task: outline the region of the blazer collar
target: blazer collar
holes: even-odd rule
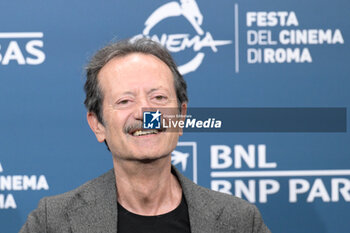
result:
[[[221,205],[208,193],[211,192],[207,189],[197,185],[183,175],[174,167],[172,167],[182,187],[183,192],[187,203],[190,221],[191,233],[216,232],[221,232],[220,229],[222,227],[220,224],[220,217],[225,207]]]
[[[88,183],[82,186],[81,189],[74,198],[75,199],[67,214],[72,228],[73,233],[87,233],[92,232],[117,233],[117,195],[114,170],[112,168],[110,171]],[[192,233],[217,232],[219,226],[217,224],[224,207],[219,205],[216,202],[208,192],[208,190],[195,184],[184,176],[172,165],[172,171],[177,177],[181,185],[188,208],[191,231]]]
[[[90,233],[96,232],[113,233],[117,233],[117,196],[114,172],[112,168],[110,171],[81,187],[81,191],[73,198],[77,199],[71,202],[73,203],[77,203],[72,206],[68,212],[68,216],[72,229],[73,233]]]

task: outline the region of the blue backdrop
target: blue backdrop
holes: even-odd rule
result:
[[[350,3],[345,0],[274,1],[270,0],[225,0],[217,1],[201,0],[183,1],[143,0],[71,1],[18,0],[0,2],[0,127],[0,233],[16,233],[24,223],[29,212],[35,208],[40,198],[66,192],[103,173],[112,167],[111,156],[103,144],[97,142],[86,121],[86,111],[83,105],[84,66],[95,51],[111,41],[136,36],[147,36],[159,41],[172,52],[188,84],[189,107],[275,107],[295,107],[348,108],[350,104],[349,80],[350,70],[350,50],[348,43],[350,32]],[[350,208],[350,134],[346,132],[298,133],[264,132],[188,133],[182,136],[173,157],[188,153],[186,168],[174,158],[176,165],[187,176],[203,186],[242,197],[256,204],[272,232],[297,233],[323,232],[332,233],[348,232],[350,228],[349,216]]]

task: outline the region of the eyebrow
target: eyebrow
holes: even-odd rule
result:
[[[164,89],[163,86],[158,86],[160,87],[150,89],[147,93],[148,94],[149,94],[156,91],[160,89]],[[135,94],[135,93],[131,91],[127,91],[120,94],[123,95],[130,95],[134,96]],[[167,91],[166,88],[165,91]]]
[[[127,95],[125,94],[130,95],[134,95],[132,96],[136,95],[134,93],[130,91],[126,91],[126,92],[121,93],[121,95]]]
[[[160,89],[165,89],[161,86],[160,86],[156,88],[153,88],[146,93],[149,94]]]

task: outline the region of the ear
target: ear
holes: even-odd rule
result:
[[[183,102],[181,105],[181,113],[179,113],[183,116],[185,116],[187,112],[187,102]],[[182,128],[178,129],[180,130],[179,132],[179,136],[182,136],[183,134],[183,130]],[[186,117],[182,117],[181,120],[185,121]]]
[[[106,140],[105,132],[105,128],[102,123],[99,122],[96,115],[94,113],[90,112],[88,112],[87,115],[87,120],[89,125],[91,129],[94,133],[96,137],[99,142],[104,142],[105,138]]]

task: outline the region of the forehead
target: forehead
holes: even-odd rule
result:
[[[113,84],[118,83],[118,89],[130,88],[130,85],[137,87],[142,83],[144,85],[148,83],[150,84],[157,83],[165,85],[171,85],[173,88],[173,75],[169,67],[161,60],[154,55],[138,53],[132,53],[125,56],[113,58],[104,66],[103,66],[98,75],[99,82],[103,90],[109,89]]]

